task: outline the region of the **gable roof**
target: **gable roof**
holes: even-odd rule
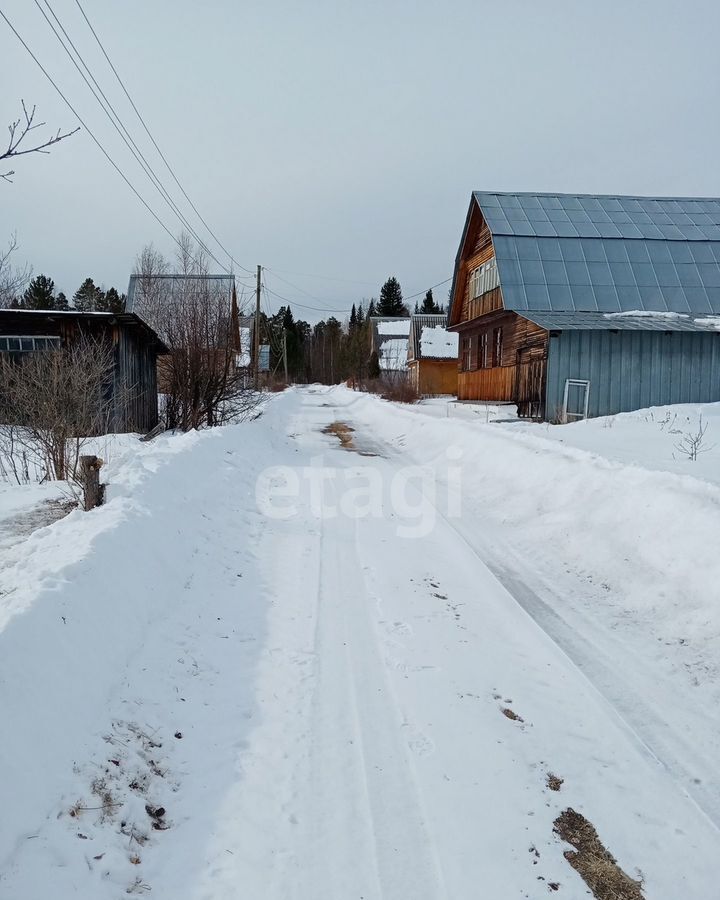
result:
[[[456,360],[457,356],[458,339],[456,333],[446,331],[447,319],[447,314],[432,314],[416,313],[411,316],[411,321],[409,339],[409,359],[451,359]]]
[[[455,270],[455,285],[460,257],[474,209],[478,208],[492,235],[505,309],[516,311],[590,312],[655,311],[703,315],[720,314],[720,198],[658,198],[602,195],[477,192],[473,194]]]
[[[408,343],[411,321],[409,317],[370,317],[371,329],[371,352],[377,352],[380,368],[384,371],[397,371],[406,369],[408,353]]]

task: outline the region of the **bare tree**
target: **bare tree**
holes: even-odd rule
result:
[[[5,250],[0,250],[0,308],[7,308],[17,297],[27,283],[32,273],[31,268],[27,265],[21,268],[14,267],[12,263],[12,257],[17,248],[17,237],[13,233]]]
[[[109,431],[114,399],[108,388],[113,376],[113,348],[110,342],[83,336],[66,348],[15,355],[0,354],[0,421],[4,423],[0,443],[3,469],[13,472],[18,481],[18,459],[23,473],[30,467],[43,470],[43,479],[73,480],[77,478],[80,452],[88,438]]]
[[[158,360],[159,388],[164,395],[166,426],[185,430],[221,424],[244,416],[257,406],[258,398],[247,382],[247,371],[239,366],[239,313],[234,290],[227,279],[219,280],[208,275],[206,257],[184,233],[179,240],[180,247],[177,261],[178,275],[168,279],[169,265],[152,246],[146,247],[137,258],[135,273],[137,277],[134,308],[155,330],[171,352]]]
[[[22,99],[21,102],[23,115],[8,125],[9,137],[7,148],[0,153],[0,161],[14,159],[21,156],[36,153],[48,153],[51,147],[80,130],[79,126],[71,131],[63,133],[58,129],[57,133],[39,143],[34,143],[30,146],[23,144],[31,133],[40,128],[45,127],[45,122],[35,122],[36,107],[34,105],[29,113],[25,103]],[[15,170],[9,170],[5,172],[0,172],[0,180],[12,181]]]

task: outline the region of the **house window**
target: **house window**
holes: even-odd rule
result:
[[[0,336],[0,352],[29,352],[53,349],[59,349],[61,345],[61,341],[59,336]]]
[[[471,272],[469,282],[469,298],[471,302],[495,288],[499,285],[499,281],[496,261],[494,258],[477,267]]]
[[[462,371],[470,371],[471,365],[471,338],[462,338],[462,350],[461,365]]]
[[[493,367],[500,366],[502,363],[503,335],[503,329],[501,327],[493,329],[493,342],[492,363]]]
[[[479,337],[478,368],[488,368],[488,332],[483,332]]]

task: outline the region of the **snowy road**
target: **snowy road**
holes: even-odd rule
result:
[[[0,834],[0,896],[20,900],[116,899],[128,892],[178,900],[459,900],[589,896],[584,884],[562,855],[567,846],[553,834],[553,820],[569,806],[585,814],[627,874],[644,879],[647,900],[716,900],[720,878],[720,832],[604,688],[561,647],[562,641],[523,596],[514,571],[500,572],[497,559],[475,536],[473,521],[443,489],[460,478],[452,455],[439,457],[427,471],[410,470],[401,439],[390,440],[357,411],[349,391],[292,390],[271,402],[260,421],[192,439],[181,452],[150,448],[117,479],[128,491],[100,512],[109,522],[84,559],[18,610],[1,636],[0,698],[18,727],[0,752],[0,764],[13,780],[3,785],[4,820]],[[42,626],[60,639],[42,644],[47,663],[28,678],[17,670]],[[87,519],[74,514],[48,532],[80,541]],[[87,659],[77,663],[66,640],[82,614]],[[87,790],[102,773],[112,797],[105,815]],[[323,429],[339,421],[352,427],[356,453]],[[150,830],[145,804],[167,807],[167,830]],[[20,736],[30,699],[35,704],[30,737]],[[134,567],[119,565],[117,551],[133,552]],[[71,818],[67,810],[85,795],[85,808]],[[550,773],[563,780],[560,791],[549,790]],[[52,747],[39,736],[48,730],[59,736]]]

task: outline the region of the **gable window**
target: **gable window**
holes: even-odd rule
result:
[[[503,330],[502,327],[493,329],[493,338],[492,361],[493,368],[502,364],[503,334]]]
[[[471,338],[462,338],[462,346],[461,367],[462,371],[470,371],[471,367]]]

